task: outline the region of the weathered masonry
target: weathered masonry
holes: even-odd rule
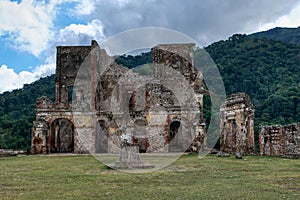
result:
[[[36,112],[36,118],[33,129],[31,153],[55,153],[60,152],[89,153],[118,153],[120,145],[120,135],[124,133],[131,135],[133,141],[139,148],[140,152],[171,152],[184,151],[192,144],[192,149],[198,151],[206,146],[205,124],[203,117],[203,85],[201,72],[196,70],[194,64],[194,44],[167,44],[155,46],[152,50],[152,65],[150,63],[151,75],[145,76],[140,73],[135,72],[115,63],[113,59],[106,54],[105,50],[100,48],[96,42],[92,41],[92,46],[57,46],[56,87],[56,97],[55,102],[51,102],[48,98],[44,97],[37,99]]]
[[[300,123],[294,124],[284,125],[264,126],[260,127],[259,132],[260,155],[280,156],[283,156],[293,158],[299,158],[300,156]]]
[[[254,153],[255,144],[254,141],[254,107],[250,100],[249,96],[243,92],[238,94],[233,94],[228,96],[225,103],[221,106],[220,111],[220,132],[220,150],[227,153],[241,153],[244,155],[248,155]]]

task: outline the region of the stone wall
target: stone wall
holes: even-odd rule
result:
[[[220,111],[220,150],[224,152],[231,153],[241,153],[245,155],[254,153],[254,147],[255,149],[254,140],[254,107],[250,100],[249,96],[243,92],[238,94],[233,94],[228,96],[225,103],[221,106]]]
[[[259,135],[260,151],[260,155],[280,156],[291,157],[291,158],[296,157],[300,157],[300,123],[295,124],[283,125],[263,126],[259,128]]]
[[[54,103],[45,97],[38,98],[36,104],[36,120],[33,127],[31,153],[58,153],[63,152],[86,153],[118,153],[120,146],[120,134],[129,133],[142,152],[158,152],[183,151],[192,145],[194,151],[198,151],[206,147],[206,140],[205,125],[203,115],[203,92],[202,73],[194,69],[193,56],[193,50],[194,44],[178,44],[158,45],[152,49],[153,57],[152,66],[153,74],[146,76],[135,72],[115,63],[113,59],[106,54],[105,50],[100,48],[94,40],[90,46],[75,46],[57,47],[56,86],[56,99]]]

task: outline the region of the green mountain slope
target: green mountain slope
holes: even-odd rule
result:
[[[296,28],[283,28],[277,27],[266,31],[254,33],[254,34],[249,35],[249,37],[258,38],[265,38],[274,40],[281,41],[288,43],[292,43],[300,45],[300,27]]]
[[[43,95],[48,97],[53,100],[55,96],[55,88],[54,75],[52,75],[41,79],[31,84],[27,84],[21,89],[15,90],[11,92],[6,92],[0,95],[0,148],[17,149],[29,149],[30,147],[31,136],[32,124],[35,118],[35,114],[36,98],[43,96]]]
[[[300,46],[293,44],[285,43],[278,41],[248,37],[245,35],[234,35],[227,40],[214,43],[206,48],[217,65],[223,78],[224,83],[227,94],[239,92],[245,92],[249,94],[256,109],[256,114],[255,122],[256,126],[264,124],[285,124],[300,121]]]
[[[267,124],[285,124],[300,121],[300,45],[293,44],[261,38],[243,35],[234,35],[225,41],[220,41],[209,45],[206,49],[214,60],[222,75],[227,95],[238,92],[245,92],[249,94],[256,110],[255,124],[256,128],[260,125]],[[43,95],[54,99],[55,94],[54,74],[28,85],[25,85],[23,89],[15,90],[0,95],[0,148],[7,148],[22,149],[30,147],[30,142],[32,123],[35,117],[35,99]],[[117,62],[131,68],[147,63],[151,62],[151,53],[143,53],[142,55],[134,56],[122,56],[117,58]],[[204,102],[209,103],[207,98]],[[206,117],[210,114],[206,112]]]

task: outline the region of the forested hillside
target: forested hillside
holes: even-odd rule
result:
[[[300,46],[279,41],[268,40],[264,38],[260,39],[249,37],[245,35],[234,35],[227,40],[214,43],[206,48],[217,65],[223,78],[224,83],[227,94],[239,92],[245,92],[249,94],[255,106],[255,126],[265,124],[285,124],[300,121]]]
[[[6,92],[0,95],[0,148],[19,149],[29,149],[30,147],[31,136],[32,124],[35,118],[35,114],[36,98],[43,96],[43,95],[48,97],[53,100],[54,99],[55,89],[54,75],[52,75],[41,79],[31,84],[27,84],[21,89],[15,90],[11,92]]]
[[[271,40],[264,38],[257,38],[252,36],[240,35],[236,34],[225,41],[220,41],[209,45],[206,49],[214,60],[221,73],[225,85],[226,93],[230,94],[238,92],[245,92],[249,94],[255,106],[255,123],[256,129],[259,125],[270,124],[286,124],[300,121],[300,45]],[[32,123],[35,117],[35,99],[43,95],[53,99],[55,90],[54,81],[54,75],[41,79],[33,84],[25,85],[23,89],[7,92],[0,95],[0,148],[29,148],[30,142]],[[121,56],[115,61],[131,68],[147,63],[151,62],[151,52],[135,56]]]
[[[296,28],[285,28],[277,27],[266,31],[254,33],[254,34],[249,35],[249,37],[258,38],[264,38],[269,39],[286,42],[287,43],[292,43],[300,45],[300,27]]]

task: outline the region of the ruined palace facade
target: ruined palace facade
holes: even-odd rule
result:
[[[249,96],[244,93],[239,93],[237,94],[233,94],[228,96],[225,103],[221,106],[220,111],[220,150],[227,153],[241,153],[245,155],[253,154],[255,146],[254,139],[254,107],[250,100]]]
[[[155,46],[152,50],[152,63],[145,67],[147,74],[131,70],[117,63],[93,40],[91,46],[57,46],[56,87],[56,93],[55,102],[51,102],[47,97],[41,97],[37,99],[36,110],[36,119],[33,127],[31,153],[53,153],[62,152],[85,153],[118,153],[120,146],[120,136],[125,133],[130,135],[133,143],[139,147],[140,152],[177,152],[184,151],[193,144],[192,148],[196,151],[206,146],[205,124],[203,117],[203,85],[201,72],[195,69],[194,62],[194,44],[168,44]]]
[[[259,137],[260,151],[260,155],[277,156],[283,156],[293,158],[299,158],[300,156],[300,123],[293,123],[295,124],[283,125],[263,126],[259,128]]]

